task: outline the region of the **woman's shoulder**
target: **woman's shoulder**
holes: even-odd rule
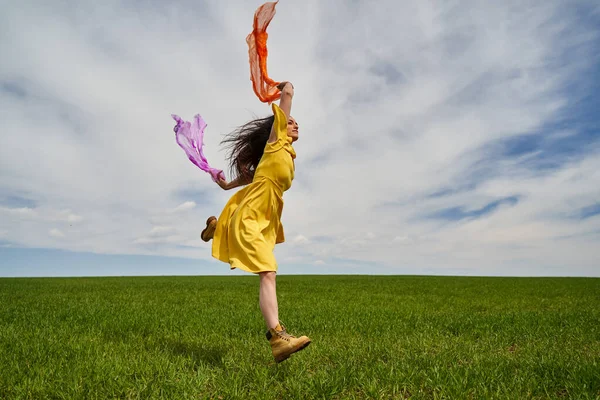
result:
[[[287,118],[285,114],[281,108],[275,103],[272,103],[271,107],[275,118],[274,123],[274,124],[278,122],[282,125],[278,125],[278,127],[282,127],[284,128],[284,130],[287,125]]]

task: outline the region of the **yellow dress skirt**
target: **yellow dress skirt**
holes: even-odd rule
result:
[[[287,116],[277,105],[273,103],[274,124],[277,134],[276,142],[266,144],[264,153],[256,169],[252,183],[240,190],[231,197],[219,217],[213,239],[212,257],[229,264],[231,269],[237,268],[253,273],[277,271],[277,264],[273,252],[276,244],[284,242],[285,238],[281,218],[283,207],[283,193],[290,188],[294,177],[294,160],[296,156],[291,139],[287,135]]]

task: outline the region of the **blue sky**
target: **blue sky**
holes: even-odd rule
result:
[[[269,30],[269,72],[275,79],[293,81],[296,91],[293,114],[300,124],[296,178],[285,198],[283,220],[287,241],[276,249],[280,274],[399,274],[554,276],[600,276],[600,29],[600,5],[594,1],[507,1],[498,3],[403,1],[326,1],[280,2]],[[172,112],[188,120],[199,112],[208,123],[205,152],[212,165],[225,169],[226,154],[218,148],[221,137],[254,116],[268,115],[269,107],[259,102],[250,88],[246,41],[258,3],[236,1],[108,2],[85,1],[51,5],[35,0],[1,5],[0,66],[0,276],[165,275],[238,274],[210,257],[210,246],[198,238],[207,217],[218,214],[232,192],[224,192],[190,162],[174,141]]]

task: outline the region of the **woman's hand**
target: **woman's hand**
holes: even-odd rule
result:
[[[238,187],[246,185],[252,182],[252,178],[253,178],[254,173],[253,171],[251,176],[239,176],[230,182],[228,182],[224,179],[219,179],[216,183],[224,190],[229,190],[234,189]]]
[[[224,190],[228,190],[229,189],[229,185],[227,181],[223,179],[218,179],[216,183]]]
[[[282,93],[283,94],[281,95],[286,94],[290,96],[293,97],[294,93],[294,89],[293,85],[289,82],[287,81],[283,81],[285,82],[281,82],[277,87]]]

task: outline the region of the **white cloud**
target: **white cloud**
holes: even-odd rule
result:
[[[75,214],[69,214],[67,218],[67,222],[71,223],[75,223],[80,222],[83,220],[83,217],[80,216]]]
[[[83,221],[83,217],[73,213],[69,210],[58,210],[51,207],[42,207],[36,208],[24,207],[18,208],[4,207],[0,206],[0,214],[4,214],[10,216],[19,217],[23,219],[46,221],[47,222],[65,222],[74,223]]]
[[[154,244],[176,244],[180,243],[185,239],[181,236],[177,235],[168,235],[170,236],[152,237],[142,237],[135,240],[134,241],[135,244],[145,245]]]
[[[309,243],[309,239],[302,235],[298,235],[294,237],[293,242],[293,243],[298,244],[305,244]]]
[[[412,243],[412,239],[407,236],[396,236],[393,240],[394,243],[407,244],[408,244]]]
[[[581,22],[571,6],[559,0],[483,3],[472,0],[443,4],[414,1],[355,2],[310,0],[280,4],[269,28],[269,71],[275,79],[290,79],[297,89],[292,112],[300,124],[294,185],[284,196],[283,225],[292,245],[277,246],[280,260],[328,260],[332,257],[377,263],[395,272],[407,264],[418,274],[422,265],[450,271],[466,268],[476,273],[506,271],[509,266],[534,270],[597,266],[600,217],[578,218],[583,208],[595,205],[600,197],[600,149],[593,143],[574,144],[569,157],[541,148],[518,157],[499,154],[498,142],[552,128],[587,93],[577,84],[595,78],[588,72],[597,67],[597,30]],[[108,253],[162,254],[209,259],[209,246],[198,238],[208,215],[218,215],[234,191],[223,191],[190,162],[174,140],[172,112],[189,120],[198,112],[208,121],[205,152],[212,165],[225,169],[227,155],[218,148],[222,136],[255,115],[268,115],[270,109],[255,98],[248,80],[246,38],[257,3],[207,2],[194,11],[183,4],[145,4],[137,8],[118,0],[100,3],[88,1],[53,4],[35,1],[3,6],[0,23],[5,29],[0,41],[4,55],[0,75],[0,193],[26,195],[34,206],[0,205],[0,229],[11,244]],[[544,134],[542,142],[571,139],[581,129],[572,123],[569,129]],[[498,199],[518,199],[498,204],[493,213],[461,219],[456,215],[474,215]],[[54,241],[50,231],[56,230],[70,240]],[[538,168],[538,160],[546,160],[551,167]],[[593,1],[582,1],[580,6],[593,7]]]
[[[13,216],[16,216],[22,218],[32,218],[36,216],[37,214],[35,210],[31,208],[26,207],[18,208],[0,207],[0,212]]]
[[[170,226],[156,226],[152,228],[148,234],[150,236],[162,236],[166,235],[175,231],[175,228]]]
[[[169,244],[185,245],[186,243],[190,242],[190,238],[189,238],[178,233],[178,231],[175,227],[171,226],[154,226],[147,234],[134,240],[133,243],[137,245],[146,245]]]
[[[61,230],[54,228],[49,231],[49,235],[52,237],[57,238],[61,238],[65,237],[65,235]]]
[[[176,213],[179,212],[183,212],[188,211],[196,207],[196,203],[192,201],[186,201],[175,208],[171,211]]]

